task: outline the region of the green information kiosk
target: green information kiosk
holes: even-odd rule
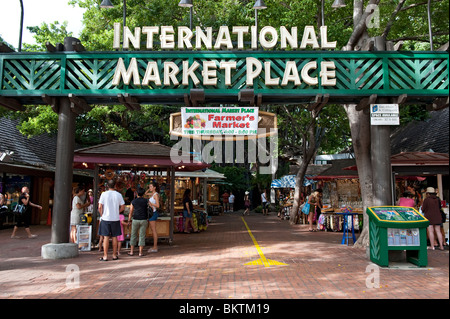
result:
[[[426,230],[429,224],[428,220],[414,208],[397,206],[378,206],[376,207],[368,207],[367,212],[369,219],[370,247],[370,257],[371,261],[381,266],[389,266],[389,250],[406,250],[407,261],[422,267],[427,266],[427,241]]]

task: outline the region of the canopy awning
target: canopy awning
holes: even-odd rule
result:
[[[148,170],[159,168],[167,168],[174,167],[176,171],[198,171],[210,167],[210,165],[205,163],[193,160],[191,154],[185,154],[173,153],[171,148],[156,142],[115,141],[81,149],[74,152],[74,168],[89,169],[94,169],[95,165],[108,166],[117,166],[125,168],[127,167],[131,168],[135,167],[144,168]]]
[[[295,188],[296,182],[295,183],[296,177],[296,175],[286,175],[278,179],[273,180],[271,184],[271,188]],[[309,180],[306,175],[303,182],[303,186],[308,186],[313,184],[314,182],[310,180]]]

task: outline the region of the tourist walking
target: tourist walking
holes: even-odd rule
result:
[[[130,247],[130,251],[127,255],[134,256],[134,248],[138,243],[139,249],[139,255],[140,257],[144,256],[143,250],[145,246],[146,231],[148,226],[148,201],[143,197],[146,191],[142,188],[137,189],[137,198],[131,202],[130,211],[128,221],[129,224],[131,220],[131,230]]]
[[[231,212],[234,212],[234,207],[235,195],[231,192],[233,191],[230,191],[229,202],[229,208]]]
[[[196,230],[192,220],[193,216],[192,217],[193,209],[193,205],[192,201],[190,197],[191,193],[191,189],[186,189],[183,196],[183,217],[185,218],[184,233],[190,233],[188,230],[189,225],[191,226],[195,233],[199,232],[200,231]]]
[[[118,256],[122,254],[121,253],[122,244],[125,240],[125,227],[128,227],[128,223],[126,222],[125,221],[124,211],[121,211],[119,215],[120,220],[121,234],[122,235],[117,236],[117,254]]]
[[[243,213],[244,217],[246,215],[249,215],[249,211],[251,203],[250,200],[249,196],[249,192],[247,191],[245,192],[244,201],[244,207],[245,209]]]
[[[153,241],[153,248],[149,249],[148,252],[150,253],[154,253],[158,252],[158,248],[157,244],[158,238],[156,227],[156,222],[158,218],[158,211],[157,211],[160,207],[158,189],[158,184],[155,182],[150,182],[149,186],[149,190],[148,192],[150,196],[148,204],[152,212],[152,216],[150,216],[149,221],[151,231],[152,229]]]
[[[108,256],[107,256],[109,245],[109,238],[112,238],[113,251],[112,254],[112,260],[118,260],[117,251],[117,236],[121,235],[120,218],[120,212],[124,210],[125,206],[125,203],[121,194],[114,189],[115,185],[115,181],[111,178],[107,183],[108,190],[102,193],[99,200],[99,208],[98,208],[101,218],[101,222],[99,228],[99,235],[104,236],[103,243],[103,257],[100,258],[100,261],[108,261]]]
[[[267,199],[266,191],[265,188],[262,194],[261,193],[262,210],[263,215],[268,215],[268,211],[269,203]]]
[[[312,232],[317,230],[312,228],[314,227],[312,226],[314,217],[317,208],[321,209],[322,208],[321,199],[322,189],[317,189],[308,197],[308,201],[306,202],[310,204],[310,210],[308,215],[309,231]]]
[[[440,211],[440,206],[439,199],[437,198],[435,189],[432,187],[428,187],[426,190],[427,197],[424,200],[422,206],[422,211],[424,215],[429,221],[430,223],[428,227],[428,232],[430,243],[430,245],[434,251],[435,231],[438,241],[440,250],[444,250],[442,234],[441,233],[440,226],[442,222],[442,219]]]
[[[228,192],[225,190],[224,194],[222,195],[223,207],[224,213],[228,212],[229,210],[229,196],[230,196]]]
[[[18,205],[24,205],[24,209],[22,213],[16,216],[17,222],[14,228],[12,233],[11,238],[21,238],[15,234],[19,227],[24,227],[29,239],[30,238],[35,238],[38,236],[31,233],[30,228],[32,214],[31,207],[35,207],[42,210],[42,206],[32,203],[30,199],[30,191],[28,187],[24,186],[21,190],[21,194],[18,201]]]

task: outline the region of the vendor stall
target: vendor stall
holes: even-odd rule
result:
[[[332,166],[316,176],[308,178],[317,183],[316,188],[321,188],[323,191],[323,206],[322,213],[318,221],[320,228],[327,231],[342,231],[344,226],[353,224],[355,230],[359,230],[362,222],[363,208],[359,180],[356,170],[346,169],[355,165],[355,160],[348,159],[336,160],[332,162]],[[353,213],[346,218],[353,218],[353,221],[347,221],[344,224],[344,217],[341,212],[351,209]]]
[[[293,205],[294,198],[294,194],[296,182],[296,175],[283,175],[280,179],[276,179],[272,181],[271,186],[271,202],[274,203],[276,198],[278,202],[279,209],[278,214],[282,219],[289,219],[285,217],[290,216],[290,211]],[[304,195],[311,190],[311,186],[315,183],[305,176],[301,190],[302,200],[304,200]]]
[[[171,148],[154,142],[114,141],[112,142],[77,150],[74,155],[74,167],[94,170],[94,206],[92,215],[93,225],[93,234],[97,234],[99,216],[98,215],[98,200],[104,189],[104,182],[110,179],[116,179],[116,189],[126,197],[128,191],[140,187],[147,189],[148,184],[152,181],[156,181],[160,187],[160,192],[162,215],[158,218],[157,225],[158,238],[167,239],[169,243],[173,242],[175,198],[175,172],[203,170],[209,166],[204,163],[194,162],[189,154],[179,154],[176,158],[177,164],[171,159]],[[124,216],[129,212],[129,205],[126,205]]]

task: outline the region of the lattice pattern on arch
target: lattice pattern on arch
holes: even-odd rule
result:
[[[67,59],[66,72],[65,89],[72,90],[95,90],[112,89],[113,87],[111,83],[117,63],[117,59],[106,59],[103,58],[99,59]]]
[[[404,58],[402,59],[396,58],[394,59],[390,59],[388,63],[389,67],[390,89],[398,90],[403,89],[423,90],[448,89],[449,84],[448,65],[445,60],[432,59]]]
[[[119,94],[131,94],[141,102],[152,103],[153,96],[171,101],[178,101],[193,88],[205,89],[205,95],[214,95],[220,97],[237,96],[242,89],[251,88],[264,97],[271,96],[271,103],[282,103],[288,98],[296,99],[300,95],[304,100],[313,99],[318,94],[329,94],[332,103],[348,103],[349,99],[355,99],[356,103],[360,98],[375,95],[387,97],[397,97],[405,94],[409,97],[448,97],[449,81],[449,53],[429,52],[334,52],[330,51],[310,52],[302,51],[266,52],[262,51],[178,52],[173,51],[133,52],[107,52],[0,54],[0,96],[9,97],[26,97],[27,102],[42,103],[41,95],[45,94],[51,96],[65,96],[72,94],[81,97],[86,96],[96,101],[105,99],[113,103]],[[140,81],[144,78],[148,62],[156,62],[161,79],[162,85],[156,85],[152,82],[147,85],[125,85],[113,86],[112,82],[119,58],[123,59],[127,68],[132,58],[137,60]],[[271,70],[270,79],[278,78],[282,81],[288,60],[296,63],[299,74],[307,62],[316,61],[318,68],[310,70],[309,76],[319,78],[319,85],[309,85],[302,80],[299,86],[290,81],[286,86],[266,84],[264,62],[270,62]],[[336,86],[322,86],[320,79],[320,67],[322,61],[335,62]],[[246,59],[250,57],[257,59],[263,66],[262,71],[251,87],[246,84],[247,66]],[[197,86],[191,80],[188,85],[182,85],[183,61],[189,61],[189,66],[196,61],[200,65],[194,74],[201,80]],[[202,80],[203,61],[213,61],[216,66],[217,86],[205,85]],[[164,86],[164,62],[173,62],[180,70],[177,79],[180,84]],[[222,61],[236,61],[236,67],[231,74],[231,85],[225,85],[225,72],[218,67]]]
[[[25,60],[19,59],[21,60],[5,60],[2,77],[3,79],[1,89],[4,90],[56,90],[60,89],[61,69],[61,60],[57,59],[33,59]]]

